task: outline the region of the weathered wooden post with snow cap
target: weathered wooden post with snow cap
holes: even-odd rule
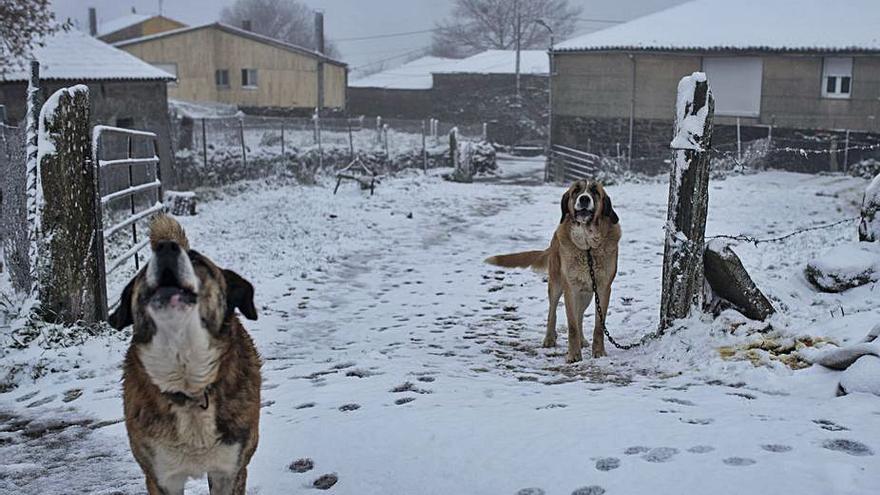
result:
[[[705,73],[696,72],[681,79],[678,88],[675,119],[674,135],[670,146],[673,150],[673,161],[671,170],[664,253],[661,304],[661,329],[668,328],[674,320],[688,317],[693,307],[700,307],[704,278],[703,256],[708,199],[709,159],[713,126],[714,101]]]
[[[104,247],[95,237],[97,219],[95,215],[97,198],[95,168],[92,164],[89,115],[89,90],[84,84],[58,90],[43,105],[39,118],[38,165],[38,179],[36,200],[38,204],[38,256],[36,276],[39,314],[46,321],[69,324],[79,322],[94,323],[102,318],[101,294],[103,290],[97,250]]]

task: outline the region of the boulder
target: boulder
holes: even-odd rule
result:
[[[866,190],[862,205],[860,214],[859,237],[859,241],[875,242],[880,241],[880,175],[877,175],[873,180]]]
[[[841,245],[833,248],[807,263],[805,274],[808,280],[821,291],[835,293],[840,292],[880,280],[880,249],[875,245],[864,243],[854,243]]]
[[[164,194],[164,202],[167,211],[175,216],[196,216],[197,197],[195,192],[189,191],[182,192],[174,191],[166,191]]]
[[[757,287],[751,278],[738,257],[726,242],[717,239],[707,243],[704,254],[704,268],[706,280],[714,293],[721,298],[731,303],[744,315],[753,320],[763,320],[774,313],[775,309],[767,298]]]

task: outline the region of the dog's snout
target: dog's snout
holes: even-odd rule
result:
[[[180,247],[178,243],[171,241],[161,241],[156,243],[155,252],[156,256],[177,256],[180,251]]]
[[[581,195],[578,199],[578,206],[582,208],[589,208],[592,204],[592,198],[588,195]]]

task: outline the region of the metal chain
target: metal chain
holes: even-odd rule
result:
[[[640,340],[629,344],[620,344],[613,338],[607,328],[605,320],[605,315],[600,302],[600,298],[597,285],[594,267],[594,261],[591,249],[589,247],[586,251],[589,271],[591,279],[592,287],[594,294],[596,316],[600,322],[605,336],[617,349],[628,350],[644,345],[649,341],[661,337],[664,333],[659,329],[644,335]]]

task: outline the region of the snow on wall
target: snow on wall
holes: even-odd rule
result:
[[[463,73],[486,74],[514,74],[516,67],[516,50],[489,50],[461,60],[451,66],[441,70],[434,70],[433,73]],[[520,50],[520,74],[543,75],[549,74],[549,54],[543,50]]]
[[[880,50],[880,35],[877,28],[880,23],[880,3],[875,0],[847,0],[843,2],[831,2],[824,0],[695,0],[606,29],[573,38],[556,45],[555,49],[563,51],[614,49],[721,49],[818,50],[841,51]]]

